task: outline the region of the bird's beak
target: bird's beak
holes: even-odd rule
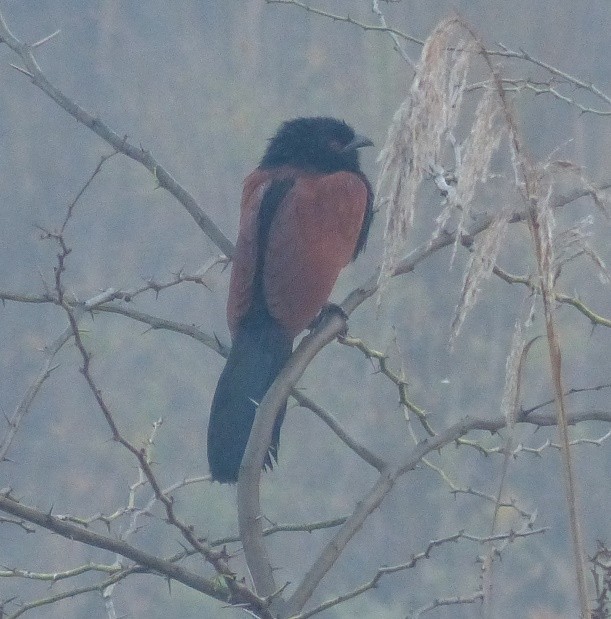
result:
[[[359,134],[355,134],[353,140],[343,147],[342,152],[347,152],[355,150],[359,148],[369,146],[373,146],[373,142],[368,138]]]

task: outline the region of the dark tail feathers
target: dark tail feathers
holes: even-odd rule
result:
[[[291,354],[293,341],[267,312],[260,312],[244,318],[236,337],[227,362],[218,382],[212,404],[208,430],[208,461],[213,480],[232,483],[237,481],[239,469],[255,416],[256,404],[260,402]],[[277,458],[280,429],[286,411],[286,403],[277,418],[264,467],[271,467]]]

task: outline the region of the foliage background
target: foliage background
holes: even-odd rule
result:
[[[392,115],[409,88],[411,73],[384,35],[256,0],[163,3],[75,0],[7,1],[2,5],[8,22],[19,37],[32,42],[60,27],[63,33],[36,53],[46,75],[88,110],[156,155],[233,241],[236,233],[241,180],[256,164],[279,122],[300,115],[341,116],[381,147]],[[351,333],[386,351],[406,370],[413,397],[441,427],[466,415],[498,416],[504,378],[506,352],[524,291],[497,280],[490,281],[453,350],[448,351],[449,324],[460,290],[465,252],[451,271],[448,251],[392,284],[379,314],[371,301],[350,318]],[[69,203],[108,147],[9,67],[14,55],[0,48],[0,209],[0,288],[20,292],[42,291],[52,280],[55,246],[40,240],[40,229],[59,227]],[[205,431],[210,402],[223,359],[185,336],[145,329],[121,317],[103,315],[84,323],[95,375],[127,436],[145,438],[154,420],[165,419],[156,442],[157,471],[166,483],[206,472]],[[218,252],[170,195],[155,188],[154,178],[134,162],[114,156],[80,202],[66,236],[72,249],[66,281],[71,291],[85,300],[103,288],[135,286],[145,278],[163,279],[182,269],[191,273]],[[124,502],[137,473],[132,459],[109,440],[108,430],[77,371],[79,359],[70,345],[21,429],[8,462],[0,463],[0,487],[11,486],[28,504],[81,515],[111,512]],[[454,8],[490,42],[498,41],[530,53],[609,91],[611,4],[602,0],[583,6],[569,1],[468,1],[450,3],[410,2],[383,5],[389,24],[424,39],[436,22]],[[570,553],[558,452],[548,449],[540,459],[524,454],[511,463],[508,491],[528,510],[538,509],[538,525],[551,527],[548,533],[516,542],[502,560],[499,617],[570,617],[575,616]],[[429,470],[419,470],[406,477],[371,518],[317,593],[318,601],[356,586],[383,564],[399,563],[425,548],[429,539],[463,530],[484,533],[492,508],[467,495],[452,500],[447,487]],[[295,522],[345,515],[373,479],[371,472],[349,452],[308,412],[294,407],[284,423],[280,467],[264,479],[263,494],[266,514],[272,521]],[[399,454],[408,437],[395,392],[356,351],[334,344],[321,353],[301,383],[307,394],[315,395],[356,435],[376,451]],[[550,97],[522,93],[517,100],[518,116],[529,148],[536,157],[557,156],[584,166],[593,180],[609,179],[610,118],[588,115]],[[398,617],[431,599],[476,590],[478,583],[477,546],[459,543],[411,571],[387,578],[375,591],[323,616],[328,617]],[[0,311],[0,406],[5,415],[14,409],[40,366],[40,349],[66,326],[61,309],[8,303]],[[229,274],[216,269],[207,288],[187,285],[137,300],[137,309],[202,327],[229,341],[223,313]],[[609,382],[610,331],[594,330],[584,317],[567,307],[561,311],[566,385],[577,388]],[[173,584],[171,597],[159,579],[140,576],[116,591],[122,610],[132,617],[242,616]],[[112,557],[42,532],[31,545],[22,531],[1,527],[1,564],[51,571]],[[588,549],[609,536],[611,458],[606,444],[576,448]],[[236,532],[234,488],[203,485],[182,490],[177,500],[182,513],[209,539]],[[448,448],[437,459],[459,484],[495,493],[501,458]],[[276,537],[271,550],[284,580],[296,580],[328,533]],[[570,265],[564,285],[598,311],[609,314],[609,287],[601,286],[589,267]],[[382,215],[376,221],[366,255],[344,273],[333,296],[337,299],[369,275],[380,260]],[[525,407],[549,398],[546,358],[542,347],[531,357],[532,371],[523,391]],[[93,595],[36,611],[36,617],[103,617],[103,604]],[[165,555],[178,550],[178,538],[161,522],[153,521],[135,538],[142,547]],[[512,247],[501,258],[502,265],[521,274],[534,268],[524,256],[526,229],[515,227]],[[424,239],[438,211],[438,197],[425,194],[412,242]],[[369,2],[327,2],[330,11],[373,22]],[[44,595],[47,587],[4,580],[1,597]],[[609,224],[595,214],[593,243],[610,264]],[[573,400],[577,410],[608,406],[604,391]],[[551,433],[524,428],[520,437],[538,447]],[[362,162],[372,181],[376,177],[375,152],[370,148]],[[593,424],[576,429],[576,436],[599,436],[606,430]],[[473,609],[438,611],[440,617],[473,616]],[[537,74],[533,66],[522,65],[516,78]],[[570,212],[590,212],[586,200]]]

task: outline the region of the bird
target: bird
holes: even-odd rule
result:
[[[364,250],[373,215],[373,190],[359,163],[359,148],[374,145],[371,140],[357,133],[344,121],[329,117],[303,117],[284,122],[270,140],[257,168],[244,179],[238,237],[233,255],[227,309],[227,321],[232,340],[232,347],[213,396],[207,434],[207,454],[212,481],[236,483],[258,405],[292,353],[294,339],[314,321],[326,304],[340,271]],[[277,462],[280,430],[286,411],[286,401],[277,415],[271,442],[263,467],[270,468]]]

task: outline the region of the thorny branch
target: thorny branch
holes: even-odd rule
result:
[[[68,539],[78,541],[91,546],[111,551],[132,560],[137,564],[158,573],[166,576],[222,601],[227,601],[226,595],[209,579],[204,578],[170,561],[163,559],[142,551],[122,540],[90,531],[80,526],[70,523],[59,517],[25,505],[10,496],[10,490],[0,494],[0,509],[15,516],[54,532]]]
[[[333,21],[346,23],[366,31],[377,32],[391,36],[400,54],[413,68],[414,64],[398,42],[398,39],[421,46],[425,45],[425,41],[396,28],[387,26],[377,0],[372,0],[372,10],[378,17],[383,25],[370,24],[355,19],[349,15],[335,14],[312,6],[299,0],[265,0],[269,4],[291,5],[305,11]],[[515,51],[498,42],[496,48],[482,50],[489,56],[494,56],[523,61],[539,67],[552,75],[556,83],[568,85],[582,91],[589,92],[606,105],[611,107],[611,96],[605,93],[595,85],[558,68],[542,60],[523,50]],[[576,102],[574,97],[561,93],[551,80],[548,84],[538,81],[524,78],[500,80],[506,85],[506,90],[520,91],[529,90],[537,94],[549,94],[556,98],[577,108],[580,112],[603,116],[611,116],[611,109],[599,109]],[[488,87],[487,83],[472,84],[469,89]]]
[[[378,364],[380,372],[389,379],[390,382],[397,386],[399,393],[399,403],[416,416],[429,436],[433,436],[435,434],[427,418],[427,412],[422,408],[412,401],[408,394],[409,387],[407,382],[403,376],[391,369],[387,355],[370,347],[361,338],[339,336],[339,342],[347,346],[357,348],[369,359],[375,359]]]
[[[126,289],[119,289],[109,288],[102,293],[85,302],[65,293],[63,297],[63,302],[75,310],[85,309],[87,313],[94,314],[98,312],[118,314],[147,325],[153,330],[166,330],[185,335],[195,339],[209,348],[221,354],[228,355],[228,349],[221,344],[218,338],[203,331],[196,326],[159,317],[137,310],[127,305],[118,305],[116,301],[122,301],[129,304],[137,296],[147,291],[154,291],[156,295],[163,290],[187,282],[194,282],[206,286],[206,282],[201,267],[196,274],[178,273],[171,279],[161,282],[150,279],[142,286]],[[0,301],[30,304],[48,304],[61,305],[57,296],[52,290],[40,295],[23,294],[7,291],[0,291]]]
[[[47,233],[49,238],[53,239],[58,243],[60,250],[57,256],[57,265],[55,269],[55,291],[57,302],[65,311],[76,346],[82,359],[81,371],[110,429],[113,440],[121,445],[137,459],[139,467],[145,476],[153,491],[156,499],[163,505],[168,522],[179,530],[187,542],[209,562],[224,580],[233,598],[247,605],[259,613],[261,617],[268,617],[267,604],[242,583],[238,582],[228,564],[225,554],[213,549],[195,534],[193,527],[180,520],[175,513],[173,499],[164,493],[152,469],[152,464],[145,447],[137,448],[122,435],[111,411],[104,399],[101,390],[97,387],[91,372],[91,356],[85,347],[78,326],[78,319],[70,305],[64,302],[64,290],[62,278],[70,251],[61,233]]]
[[[26,67],[24,68],[13,65],[19,71],[29,77],[33,84],[39,88],[75,119],[90,129],[107,142],[117,151],[140,163],[151,172],[159,186],[167,190],[180,202],[193,218],[202,231],[212,240],[226,256],[230,257],[233,252],[233,245],[197,203],[193,196],[175,180],[172,176],[154,157],[150,152],[129,142],[126,136],[121,137],[99,118],[92,115],[67,96],[46,78],[32,52],[36,45],[30,46],[18,39],[9,29],[0,11],[0,42],[4,43],[18,55]],[[46,37],[42,42],[48,41],[50,37]]]
[[[466,420],[433,437],[429,442],[419,443],[399,467],[392,467],[346,436],[341,438],[339,428],[334,429],[343,441],[381,472],[380,478],[364,501],[344,522],[334,541],[332,552],[327,548],[289,601],[289,606],[300,610],[320,579],[331,566],[343,548],[375,507],[379,505],[398,477],[412,468],[432,449],[437,449],[450,442],[459,441],[469,431],[476,428],[496,431],[503,426],[482,420]],[[114,440],[120,443],[138,459],[139,465],[154,492],[154,500],[159,500],[164,505],[169,522],[177,527],[194,548],[210,561],[223,575],[236,596],[244,595],[251,607],[265,614],[267,602],[242,589],[234,582],[233,575],[223,563],[224,559],[195,537],[191,528],[179,521],[174,514],[171,498],[160,487],[155,478],[145,449],[138,449],[123,438],[91,375],[90,368],[91,358],[79,336],[77,311],[79,306],[68,299],[61,285],[61,280],[69,250],[61,234],[52,236],[60,245],[54,299],[33,298],[26,302],[53,302],[65,309],[70,325],[70,335],[74,338],[83,361],[82,372],[111,430]],[[208,226],[205,216],[195,208],[193,199],[143,150],[135,149],[98,120],[90,116],[47,82],[32,55],[31,49],[50,39],[56,32],[29,48],[12,36],[0,14],[0,39],[20,55],[27,68],[19,70],[29,76],[33,82],[76,118],[85,124],[113,145],[115,149],[141,162],[155,175],[159,182],[176,196],[204,229],[228,256],[231,252],[231,244],[214,228]],[[413,252],[396,266],[393,275],[410,272],[422,260],[436,251],[455,242],[458,236],[442,230],[438,237]],[[306,364],[323,345],[339,333],[343,325],[337,321],[321,326],[300,352]],[[534,63],[580,88],[589,90],[607,103],[611,103],[604,93],[525,54],[505,49],[501,52],[490,52]],[[343,303],[348,314],[375,292],[377,278],[372,278],[362,287],[354,291]],[[383,31],[398,37],[402,34],[387,27],[368,27],[353,20],[311,9],[302,3],[290,0],[267,0],[271,3],[294,4],[318,14],[372,30]],[[518,415],[518,421],[543,425],[552,425],[557,423],[553,417],[535,413],[529,416],[523,412]],[[573,423],[587,419],[609,419],[609,411],[592,411],[568,418]],[[116,311],[153,326],[153,318],[116,310],[115,306],[101,305],[95,309],[102,311]],[[475,596],[435,601],[431,608],[445,604],[473,602],[482,597],[479,591]],[[492,223],[484,217],[472,227],[470,234],[476,235]],[[288,384],[294,384],[302,370],[297,366],[304,361],[297,359]],[[385,374],[400,388],[404,381],[386,367]],[[510,221],[519,221],[529,218],[528,213],[511,215]],[[572,305],[588,316],[587,309],[576,299]],[[25,301],[25,297],[19,299],[7,293],[6,300]],[[263,418],[268,408],[264,400],[260,413]],[[373,355],[382,366],[385,358],[381,355]],[[70,218],[69,212],[60,232]],[[270,401],[279,395],[271,394]],[[158,328],[171,328],[169,324]]]
[[[106,590],[138,570],[129,568],[119,571],[100,583],[88,586],[77,587],[72,589],[30,602],[20,604],[19,610],[11,614],[6,616],[6,619],[16,619],[30,610],[57,603],[62,600],[93,592],[102,593]],[[2,609],[2,605],[0,605],[0,612]]]
[[[590,320],[593,325],[611,327],[611,319],[598,314],[577,297],[568,295],[557,291],[554,288],[553,295],[555,301],[561,304],[571,305]],[[522,284],[530,289],[533,293],[540,294],[541,289],[535,278],[528,276],[522,276],[511,274],[497,265],[493,266],[493,273],[506,282],[510,284]]]
[[[415,43],[419,45],[423,45],[424,41],[394,28],[383,25],[379,26],[362,22],[353,18],[348,15],[345,16],[331,13],[314,7],[298,0],[265,0],[267,4],[279,4],[292,5],[316,15],[331,19],[333,21],[347,23],[358,27],[364,30],[377,32],[386,33],[394,37],[400,38],[406,41]]]
[[[544,533],[548,528],[533,529],[532,523],[528,523],[519,531],[511,531],[487,537],[476,536],[462,532],[443,538],[430,541],[425,550],[413,555],[409,561],[396,565],[379,567],[373,578],[351,591],[331,599],[308,611],[295,615],[289,619],[306,619],[332,607],[354,598],[378,586],[379,581],[385,576],[413,568],[423,560],[430,558],[432,550],[449,543],[453,543],[463,540],[471,541],[480,544],[501,541],[511,543],[520,538]]]
[[[437,598],[430,603],[418,609],[407,618],[409,619],[418,619],[424,614],[443,606],[463,605],[476,603],[482,600],[483,596],[483,592],[480,590],[469,595],[465,595],[443,598]]]
[[[410,272],[423,260],[428,256],[444,247],[453,245],[456,237],[451,233],[444,232],[436,239],[423,245],[412,252],[397,265],[395,274],[400,274]],[[344,309],[349,313],[355,309],[371,295],[375,294],[377,278],[375,274],[366,284],[352,292],[344,302]],[[489,224],[490,219],[483,215],[469,231],[469,236],[475,236]],[[525,216],[518,212],[509,216],[510,221],[514,222],[521,221]],[[568,199],[558,197],[556,207],[562,206],[567,203]],[[334,333],[340,333],[344,325],[336,325]],[[601,412],[596,418],[605,419],[605,413]],[[381,463],[374,459],[377,465],[381,467]],[[308,404],[306,400],[301,399],[302,403]],[[570,199],[576,199],[573,195]],[[330,340],[333,336],[327,336]]]

